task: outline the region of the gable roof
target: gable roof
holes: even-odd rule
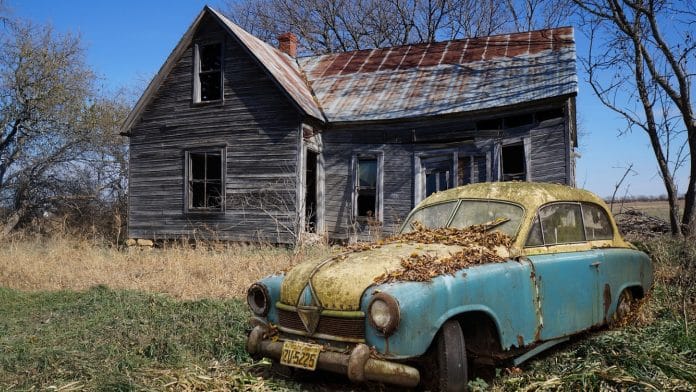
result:
[[[318,120],[325,121],[325,117],[302,76],[296,61],[289,56],[250,34],[210,7],[205,6],[185,33],[158,72],[154,77],[126,119],[122,128],[127,131],[138,121],[145,108],[151,101],[164,80],[191,43],[196,30],[206,14],[210,15],[220,23],[247,51],[251,56],[269,75],[280,88],[303,113]]]
[[[250,34],[210,7],[205,6],[186,32],[138,101],[124,123],[123,130],[129,130],[138,120],[169,72],[190,45],[196,30],[206,14],[210,15],[224,27],[265,71],[302,113],[323,122],[341,122],[386,120],[466,112],[514,105],[531,101],[576,94],[577,86],[575,43],[571,26],[527,32],[367,50],[363,50],[295,59]]]
[[[524,102],[572,94],[577,92],[577,79],[575,67],[575,46],[571,26],[537,31],[464,39],[433,43],[408,45],[389,48],[357,51],[302,58],[299,62],[329,122],[380,120],[464,112],[518,104]]]

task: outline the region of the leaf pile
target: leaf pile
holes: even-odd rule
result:
[[[510,248],[513,240],[503,232],[488,232],[489,225],[474,225],[463,229],[451,228],[443,228],[429,229],[417,222],[413,225],[415,230],[411,232],[393,236],[379,243],[363,245],[367,249],[374,249],[384,244],[391,243],[414,243],[452,245],[461,246],[462,250],[444,257],[440,257],[425,253],[413,253],[407,258],[401,259],[401,269],[384,273],[375,279],[375,283],[385,283],[397,281],[428,281],[437,276],[447,274],[451,275],[461,269],[474,265],[501,262],[506,260],[495,251],[498,247]]]

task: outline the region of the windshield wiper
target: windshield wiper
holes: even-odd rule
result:
[[[490,230],[507,222],[511,219],[507,217],[498,217],[491,221],[480,224],[480,225],[485,227],[486,231]]]

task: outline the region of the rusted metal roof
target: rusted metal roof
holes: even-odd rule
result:
[[[465,112],[505,106],[576,93],[575,47],[572,28],[567,27],[520,33],[357,51],[295,59],[253,36],[212,8],[205,6],[179,42],[125,121],[123,128],[127,132],[136,123],[166,76],[191,42],[194,33],[206,13],[210,13],[228,29],[269,74],[279,86],[304,113],[321,121],[340,122],[383,120]]]
[[[259,39],[232,22],[219,12],[211,8],[207,7],[214,15],[222,21],[225,25],[249,50],[268,71],[272,76],[300,107],[307,114],[313,117],[321,120],[325,120],[320,108],[313,96],[311,91],[302,75],[298,65],[295,59]]]
[[[456,40],[427,44],[417,44],[381,49],[365,50],[301,58],[297,60],[329,122],[367,121],[426,116],[480,110],[576,93],[577,83],[573,30],[570,26],[538,31]]]

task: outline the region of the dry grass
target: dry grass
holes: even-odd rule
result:
[[[637,210],[647,215],[659,218],[669,222],[669,205],[667,200],[654,200],[652,201],[625,201],[627,202],[615,201],[612,211],[615,214],[628,210]],[[678,202],[680,212],[683,211],[684,204],[684,200],[680,199]]]
[[[133,249],[119,250],[112,247],[96,245],[86,240],[59,238],[29,240],[25,238],[3,243],[0,249],[0,286],[27,291],[60,290],[85,290],[96,285],[106,285],[112,288],[164,293],[179,299],[223,298],[242,298],[248,286],[261,277],[283,270],[308,257],[321,257],[330,253],[329,247],[314,247],[305,249],[298,253],[288,249],[269,246],[253,246],[212,244],[217,246],[195,248],[185,245],[171,245],[162,249]]]

